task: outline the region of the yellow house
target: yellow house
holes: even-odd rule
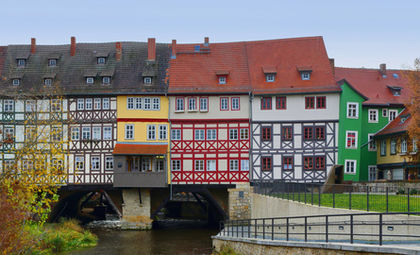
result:
[[[399,116],[391,122],[374,136],[378,147],[377,154],[378,179],[397,180],[415,180],[420,179],[420,165],[419,163],[420,159],[416,139],[409,139],[407,132],[407,128],[411,120],[411,116],[407,109],[406,109],[401,112]]]

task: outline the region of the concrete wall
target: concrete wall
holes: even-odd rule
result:
[[[151,212],[150,189],[122,189],[123,203],[122,208],[123,220],[122,229],[151,229],[152,223],[151,218],[150,220]],[[140,194],[141,196],[141,202],[140,199]]]

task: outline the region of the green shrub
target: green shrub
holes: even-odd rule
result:
[[[403,188],[399,188],[397,192],[396,193],[397,195],[401,195],[405,194],[405,189]]]
[[[418,190],[415,189],[411,189],[410,191],[410,195],[414,195],[418,194]]]

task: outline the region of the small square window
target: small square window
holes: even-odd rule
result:
[[[368,122],[371,123],[378,123],[378,110],[376,109],[369,109],[368,112]]]
[[[51,67],[55,67],[57,64],[57,59],[48,59],[48,66]]]
[[[97,64],[105,64],[106,62],[106,58],[104,57],[98,57],[97,60]]]
[[[324,96],[319,96],[317,97],[316,98],[316,105],[317,109],[326,109],[326,97]]]
[[[92,77],[87,77],[86,79],[86,83],[89,84],[93,84],[94,82],[94,78]]]
[[[356,119],[358,118],[358,107],[359,107],[358,103],[348,102],[347,105],[347,118],[351,118]]]
[[[345,160],[345,173],[348,174],[355,174],[356,172],[356,167],[357,161],[355,160]]]
[[[17,59],[17,67],[25,67],[26,63],[26,60],[24,59]]]
[[[384,108],[383,110],[382,108],[382,117],[388,117],[388,109]]]
[[[12,82],[12,84],[16,86],[20,85],[20,79],[13,79]]]
[[[219,76],[219,84],[226,84],[226,76]]]
[[[274,82],[275,80],[275,75],[273,74],[266,74],[266,82]]]
[[[302,72],[301,75],[301,79],[304,80],[310,80],[310,72]]]
[[[152,77],[144,77],[143,79],[143,83],[146,84],[151,84],[152,82]]]
[[[315,97],[305,97],[305,109],[315,109]]]
[[[44,85],[47,86],[51,86],[52,84],[52,79],[51,78],[48,78],[44,79]]]
[[[102,83],[105,84],[110,84],[111,80],[111,77],[108,76],[104,76],[102,79]]]

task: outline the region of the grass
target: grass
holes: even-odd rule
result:
[[[97,237],[90,232],[82,228],[76,220],[66,220],[59,223],[47,224],[40,226],[36,224],[27,225],[27,230],[34,240],[36,240],[33,247],[28,252],[28,254],[46,255],[51,254],[96,246],[97,242]]]
[[[351,209],[360,210],[382,212],[386,212],[387,208],[386,204],[386,195],[376,194],[369,194],[369,207],[368,209],[367,194],[351,194]],[[319,205],[319,197],[321,201],[320,206],[350,209],[350,196],[348,193],[340,194],[331,194],[333,193],[322,194],[314,193],[312,198],[312,193],[306,193],[306,203],[309,204]],[[407,212],[408,210],[407,195],[388,195],[388,212]],[[289,194],[286,193],[282,194],[275,194],[274,196],[301,202],[305,202],[305,193],[291,193]],[[420,196],[410,196],[410,212],[420,212]]]

